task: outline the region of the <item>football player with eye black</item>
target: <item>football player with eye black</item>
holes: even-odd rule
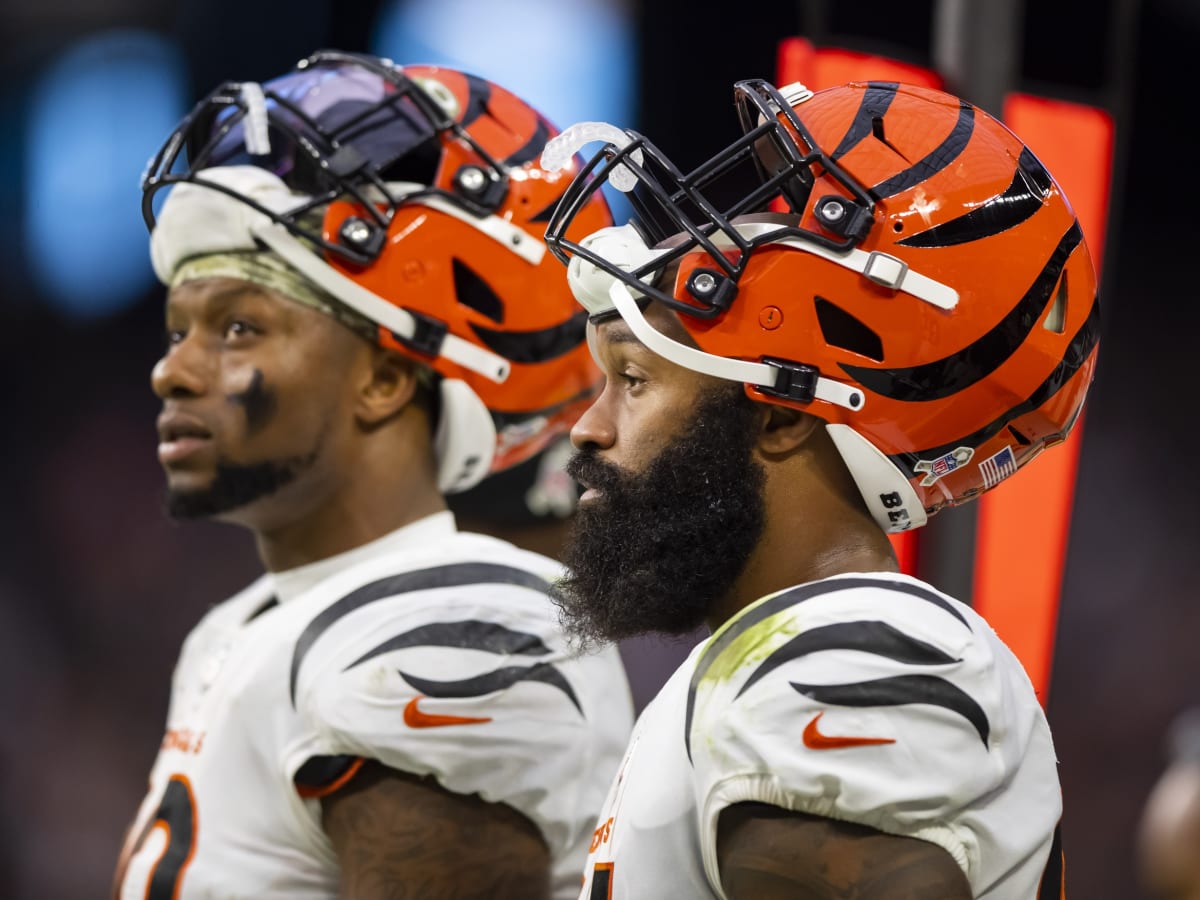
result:
[[[121,900],[225,898],[542,898],[575,896],[595,817],[632,725],[629,690],[615,649],[582,655],[567,644],[548,594],[561,566],[498,539],[458,531],[445,498],[536,454],[571,425],[595,393],[600,377],[585,345],[586,317],[540,237],[571,173],[545,171],[536,157],[555,129],[524,101],[485,79],[449,68],[398,65],[371,56],[323,50],[268,83],[225,83],[194,107],[152,162],[142,184],[154,269],[166,288],[166,348],[151,377],[161,404],[158,451],[173,517],[233,523],[252,531],[266,574],[210,611],[187,637],[175,671],[164,739],[119,864],[114,894]],[[611,223],[599,196],[581,207],[578,235]]]

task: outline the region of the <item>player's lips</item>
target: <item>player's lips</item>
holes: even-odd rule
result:
[[[602,492],[597,488],[593,487],[589,487],[585,484],[582,485],[585,489],[579,498],[579,503],[582,503],[598,499],[602,496]]]
[[[197,419],[176,413],[164,413],[157,419],[157,429],[159,437],[158,456],[160,463],[166,464],[179,461],[203,448],[211,441],[212,432]]]

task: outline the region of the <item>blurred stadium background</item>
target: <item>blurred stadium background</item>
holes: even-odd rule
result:
[[[254,576],[258,565],[245,534],[214,526],[176,527],[163,519],[148,373],[161,348],[161,291],[152,280],[136,182],[146,160],[189,105],[223,79],[267,79],[318,47],[371,51],[405,62],[451,62],[514,89],[559,123],[596,118],[634,125],[685,166],[733,136],[736,125],[723,100],[738,77],[774,77],[779,40],[800,33],[819,45],[856,47],[931,67],[936,0],[735,4],[696,0],[334,0],[7,0],[0,12],[0,371],[3,392],[0,536],[0,895],[18,900],[76,900],[105,896],[123,829],[140,799],[162,727],[171,667],[183,636],[206,608]],[[1194,91],[1183,73],[1200,37],[1200,6],[1190,0],[1041,0],[1024,6],[1013,0],[1019,55],[1014,87],[1105,107],[1117,118],[1117,153],[1103,273],[1104,335],[1079,471],[1048,710],[1057,738],[1066,803],[1065,838],[1071,896],[1100,900],[1138,899],[1132,844],[1139,809],[1164,760],[1161,736],[1173,715],[1200,701],[1200,600],[1191,563],[1200,544],[1200,488],[1194,463],[1197,403],[1191,392],[1200,304],[1187,276],[1194,248]],[[647,640],[624,647],[640,707],[681,657],[687,645]],[[491,522],[536,542],[556,539],[553,517]],[[474,520],[489,505],[463,498],[463,517]],[[502,490],[523,491],[520,476]]]

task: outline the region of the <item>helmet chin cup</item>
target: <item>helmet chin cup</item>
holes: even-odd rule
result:
[[[463,380],[446,378],[440,381],[440,410],[434,442],[435,457],[437,461],[437,480],[439,491],[448,494],[464,491],[478,484],[490,471],[497,443],[495,424],[487,408],[477,394]]]
[[[896,533],[923,526],[927,520],[925,509],[907,477],[879,450],[865,438],[848,425],[827,423],[826,428],[859,490],[873,518],[886,533]]]

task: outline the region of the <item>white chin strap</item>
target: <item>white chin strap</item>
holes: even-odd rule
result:
[[[653,352],[682,367],[731,381],[746,383],[770,389],[776,389],[780,368],[771,365],[715,355],[681,343],[659,332],[648,322],[625,284],[613,281],[609,289],[609,295],[612,305],[640,341]],[[863,408],[865,401],[863,392],[852,386],[820,376],[816,379],[815,398],[856,411]]]

